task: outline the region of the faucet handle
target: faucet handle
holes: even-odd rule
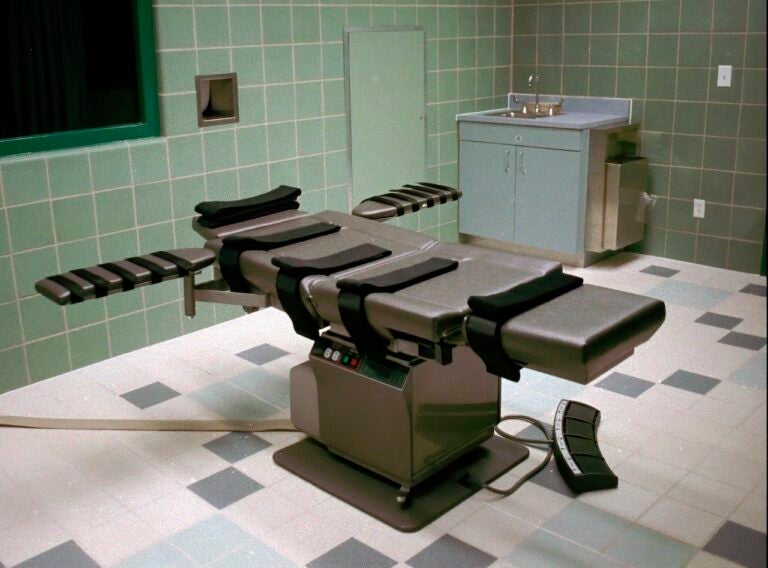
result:
[[[538,75],[536,74],[531,74],[529,77],[528,84],[529,88],[531,86],[533,86],[534,82],[537,83],[538,83]]]

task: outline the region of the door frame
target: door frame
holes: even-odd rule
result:
[[[424,172],[428,171],[428,150],[427,146],[429,129],[428,120],[428,97],[427,88],[428,82],[427,77],[428,73],[427,66],[427,34],[424,26],[418,25],[396,25],[394,26],[344,26],[343,31],[343,57],[346,127],[347,181],[347,194],[348,208],[347,212],[351,212],[356,204],[352,204],[352,131],[351,98],[350,64],[349,55],[349,37],[351,33],[370,32],[390,32],[419,31],[423,33],[423,46],[424,76],[423,80],[424,98],[423,118],[424,130]]]

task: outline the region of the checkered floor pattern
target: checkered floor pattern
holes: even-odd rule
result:
[[[416,568],[587,566],[766,566],[766,280],[760,277],[647,256],[624,254],[585,269],[572,270],[590,283],[653,296],[667,302],[668,318],[661,330],[632,357],[585,387],[526,369],[519,384],[503,382],[503,410],[529,414],[550,421],[560,398],[578,399],[601,409],[600,446],[620,480],[619,489],[574,496],[551,465],[507,500],[482,491],[414,535],[399,533],[275,466],[271,453],[301,438],[297,433],[230,434],[214,433],[41,431],[0,428],[0,567],[275,567],[306,566],[320,568],[412,566]],[[76,417],[256,419],[288,416],[288,370],[305,359],[310,343],[295,335],[284,313],[267,310],[113,359],[0,396],[0,414]],[[511,484],[540,457],[533,450],[533,459],[497,481],[501,487]]]

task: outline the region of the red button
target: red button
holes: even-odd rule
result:
[[[352,358],[349,363],[350,366],[355,367],[358,365],[359,361],[357,358]]]

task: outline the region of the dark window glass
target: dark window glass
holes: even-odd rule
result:
[[[0,95],[3,112],[0,118],[0,139],[136,123],[140,122],[139,87],[133,0],[0,0],[0,67],[5,75]]]

